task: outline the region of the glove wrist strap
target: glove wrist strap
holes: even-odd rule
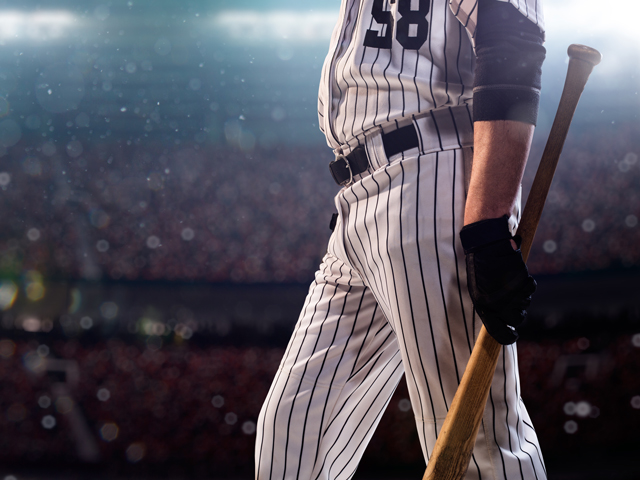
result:
[[[510,230],[508,221],[509,217],[508,214],[498,218],[483,220],[464,226],[460,232],[460,237],[462,245],[466,254],[471,252],[475,249],[498,241],[513,238]]]

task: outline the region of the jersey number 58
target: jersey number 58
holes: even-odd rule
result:
[[[430,9],[430,0],[418,0],[418,10],[411,10],[411,0],[397,0],[400,18],[397,22],[395,38],[405,49],[414,50],[420,49],[427,39],[429,24],[426,17]],[[392,49],[394,26],[394,19],[391,11],[383,10],[385,0],[374,0],[372,11],[373,20],[382,26],[379,30],[368,29],[365,36],[364,46],[385,49]],[[396,0],[391,0],[392,4]]]

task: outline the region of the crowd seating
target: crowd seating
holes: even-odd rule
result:
[[[5,215],[0,236],[0,250],[4,251],[0,272],[17,275],[26,270],[37,270],[47,277],[128,280],[191,280],[244,283],[261,282],[309,282],[326,246],[336,187],[328,173],[327,165],[332,155],[326,147],[255,149],[251,154],[216,144],[183,142],[179,145],[110,143],[87,143],[79,156],[70,157],[63,146],[29,146],[26,141],[3,157],[2,170],[10,175],[0,194]],[[533,273],[554,273],[640,266],[640,244],[636,241],[640,214],[637,187],[640,182],[639,139],[637,123],[606,128],[600,126],[576,128],[568,138],[528,263]],[[530,168],[524,182],[526,191],[531,183],[534,171]],[[533,148],[532,164],[541,151],[540,141]]]
[[[168,344],[161,348],[151,348],[136,339],[115,337],[88,344],[61,338],[44,343],[34,340],[0,340],[0,429],[0,462],[78,463],[78,432],[70,416],[69,398],[84,418],[92,441],[97,444],[100,462],[155,465],[204,463],[226,471],[250,467],[259,411],[283,352],[283,348],[193,345],[183,342]],[[522,394],[538,432],[544,453],[550,456],[568,455],[599,448],[604,444],[612,448],[637,442],[637,432],[640,427],[640,395],[631,388],[640,367],[640,334],[625,333],[621,335],[561,338],[519,342]],[[420,464],[421,456],[404,382],[396,392],[368,450],[363,465]],[[41,364],[54,359],[78,364],[78,381],[67,375],[68,399],[55,395],[55,385],[61,378],[44,371]]]

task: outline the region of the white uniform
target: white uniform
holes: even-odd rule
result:
[[[463,225],[465,185],[473,142],[471,107],[474,60],[473,45],[477,0],[344,0],[323,70],[319,98],[320,124],[330,146],[339,154],[348,154],[358,145],[364,146],[371,166],[335,197],[338,221],[290,342],[259,417],[256,448],[256,479],[261,480],[290,479],[350,479],[401,377],[405,373],[424,457],[428,460],[481,326],[467,292],[464,256],[458,234]],[[546,473],[536,435],[520,396],[516,345],[504,346],[466,479],[546,479]],[[413,124],[419,144],[387,158],[385,135]],[[542,28],[542,15],[538,0],[511,0],[512,4]]]

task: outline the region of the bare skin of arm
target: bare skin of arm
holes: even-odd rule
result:
[[[474,151],[472,171],[466,203],[464,219],[464,225],[487,219],[496,218],[509,214],[516,200],[527,160],[535,127],[531,124],[509,120],[498,120],[494,121],[479,121],[474,123]]]

